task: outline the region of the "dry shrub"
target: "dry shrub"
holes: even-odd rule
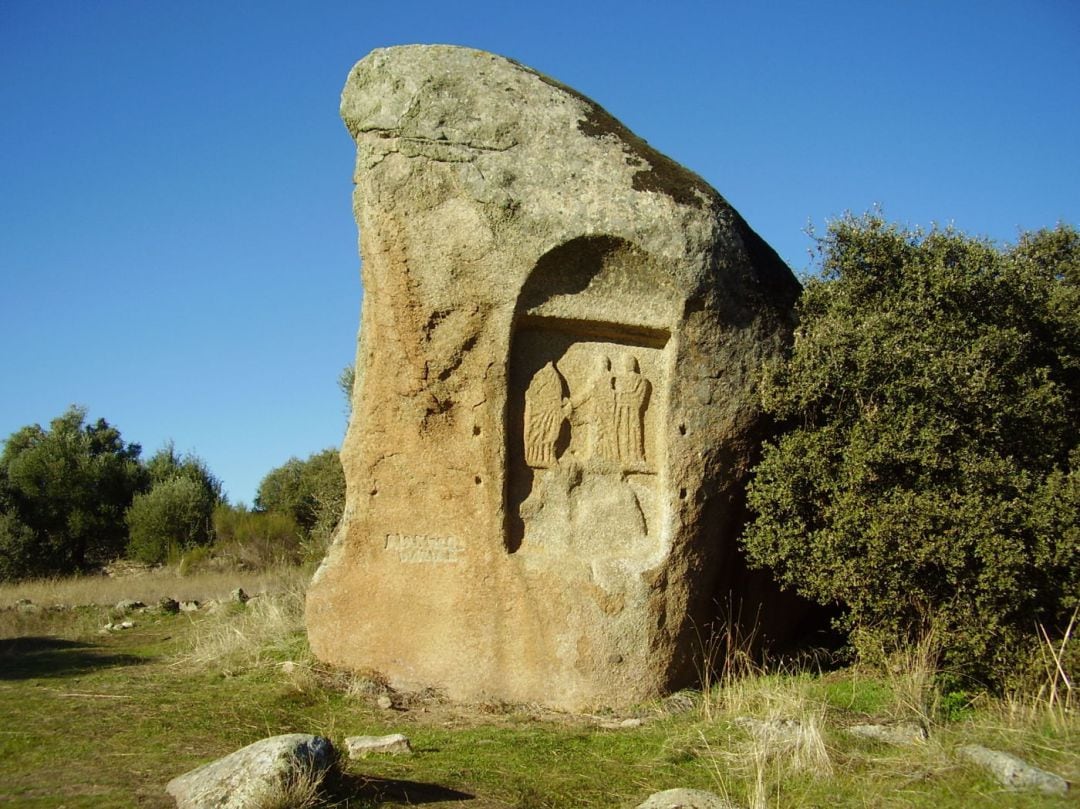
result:
[[[251,802],[252,809],[311,809],[324,805],[323,785],[329,770],[313,766],[307,762],[300,762],[297,767],[290,768],[288,777],[268,787]]]
[[[729,608],[716,624],[709,626],[704,634],[698,632],[698,672],[703,697],[701,705],[705,718],[711,720],[725,691],[744,679],[762,675],[764,671],[755,654],[757,639],[757,622],[748,627],[742,619],[741,611]]]

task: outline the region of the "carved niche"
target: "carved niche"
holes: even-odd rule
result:
[[[658,472],[662,469],[661,414],[666,391],[666,333],[627,329],[611,323],[567,321],[538,317],[523,317],[514,333],[510,373],[507,548],[512,552],[572,551],[587,558],[646,555],[656,548],[659,518]]]

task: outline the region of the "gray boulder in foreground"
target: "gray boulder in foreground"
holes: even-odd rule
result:
[[[226,756],[176,777],[167,784],[166,790],[176,801],[178,809],[254,809],[269,794],[295,780],[312,773],[321,778],[323,772],[330,768],[334,760],[332,743],[325,737],[295,733],[263,739]]]
[[[977,764],[992,775],[1001,784],[1008,787],[1022,789],[1034,789],[1048,794],[1065,795],[1069,789],[1069,784],[1060,776],[1037,768],[1010,754],[976,745],[967,745],[956,749],[961,756]]]
[[[736,805],[710,792],[702,790],[677,788],[655,793],[638,806],[637,809],[738,809]]]

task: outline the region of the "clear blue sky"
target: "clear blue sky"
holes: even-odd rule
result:
[[[409,43],[447,43],[473,46],[515,58],[588,94],[648,141],[711,182],[799,273],[809,270],[807,225],[881,204],[887,217],[911,224],[947,223],[1006,242],[1021,229],[1080,222],[1080,5],[1075,0],[834,2],[660,2],[233,2],[229,0],[0,0],[0,439],[28,423],[46,423],[72,403],[81,403],[152,453],[168,440],[205,458],[234,501],[251,502],[261,476],[288,459],[340,444],[346,423],[336,377],[353,358],[362,294],[350,202],[353,146],[337,115],[339,93],[351,65],[375,47]]]

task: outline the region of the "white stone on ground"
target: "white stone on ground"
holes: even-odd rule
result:
[[[1053,773],[1034,767],[1021,759],[1010,754],[976,745],[958,747],[957,752],[963,757],[977,764],[990,773],[1000,783],[1005,786],[1018,789],[1033,789],[1049,794],[1065,795],[1069,789],[1069,783],[1065,779]]]
[[[739,809],[736,805],[725,799],[705,790],[677,788],[655,793],[638,805],[637,809]]]
[[[350,759],[364,758],[372,754],[409,754],[413,752],[408,738],[401,734],[391,734],[383,736],[359,736],[346,738],[345,743]]]

